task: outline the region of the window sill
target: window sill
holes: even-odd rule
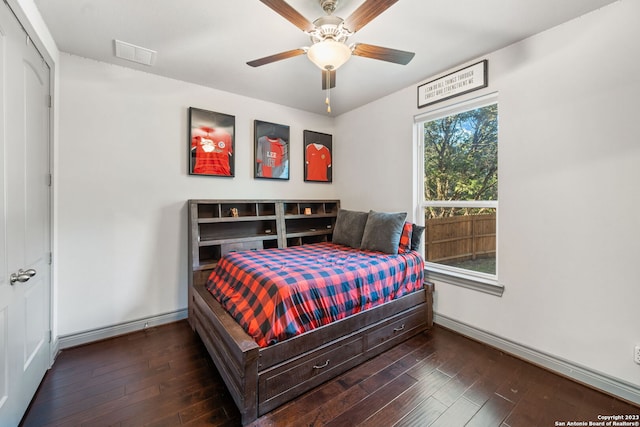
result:
[[[430,281],[435,281],[453,285],[485,293],[496,296],[501,297],[504,291],[504,287],[497,284],[497,281],[489,279],[479,278],[466,275],[460,275],[449,271],[437,269],[429,267],[429,269],[425,269],[425,278]]]

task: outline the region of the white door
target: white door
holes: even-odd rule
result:
[[[49,69],[4,1],[0,7],[0,93],[3,101],[0,105],[0,376],[0,426],[12,426],[18,424],[44,375],[49,365],[50,354],[50,209],[49,164]]]

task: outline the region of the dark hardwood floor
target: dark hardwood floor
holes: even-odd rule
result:
[[[351,370],[257,420],[253,426],[474,426],[557,426],[556,422],[598,421],[598,415],[640,414],[639,408],[573,382],[437,326],[431,332],[419,335]],[[26,426],[240,426],[239,414],[204,347],[185,321],[174,323],[63,351],[45,377],[21,425]]]

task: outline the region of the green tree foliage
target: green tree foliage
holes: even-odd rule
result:
[[[425,155],[424,159],[425,181],[425,200],[459,201],[480,200],[497,200],[497,187],[498,113],[497,104],[487,106],[445,117],[425,123],[424,128],[424,137]],[[429,217],[437,217],[481,213],[480,209],[450,209],[434,208],[429,210]]]

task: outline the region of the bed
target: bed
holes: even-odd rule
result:
[[[341,210],[335,225],[334,240],[301,246],[237,252],[224,255],[211,272],[195,275],[189,291],[189,322],[200,336],[240,411],[243,425],[249,424],[260,416],[414,335],[432,327],[432,286],[423,280],[423,262],[421,256],[409,247],[401,253],[384,254],[379,251],[356,248],[349,234],[353,229],[353,222],[339,220],[350,216]],[[406,238],[407,223],[403,221],[402,237]],[[355,284],[356,290],[344,284],[350,281]],[[340,231],[341,225],[350,231],[345,234]],[[261,299],[268,293],[271,299]],[[359,212],[361,221],[366,214]]]

